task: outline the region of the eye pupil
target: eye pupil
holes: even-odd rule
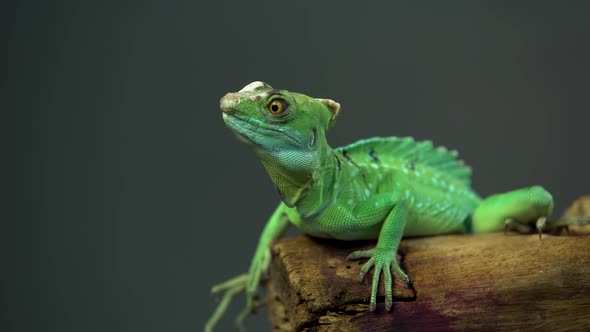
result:
[[[279,110],[279,106],[275,104],[274,103],[271,107],[272,111],[277,112]]]

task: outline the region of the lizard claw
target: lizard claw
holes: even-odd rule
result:
[[[547,219],[546,217],[541,217],[537,220],[536,225],[536,227],[538,231],[539,239],[540,240],[542,240],[542,232],[545,227]]]

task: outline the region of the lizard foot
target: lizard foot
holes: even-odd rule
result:
[[[257,309],[266,305],[267,301],[263,299],[261,299],[256,296],[249,300],[246,307],[240,313],[236,319],[235,323],[237,328],[241,331],[245,331],[244,322],[243,324],[244,321],[250,314],[255,313]]]
[[[508,231],[515,231],[521,234],[529,234],[538,233],[539,239],[542,239],[542,234],[545,233],[555,235],[560,235],[565,230],[569,236],[569,226],[576,225],[585,225],[590,224],[590,217],[586,216],[565,216],[555,219],[549,220],[543,216],[538,218],[534,224],[521,222],[511,218],[506,220],[504,224],[504,232],[506,235]]]
[[[506,234],[510,231],[515,231],[521,234],[529,234],[533,233],[533,228],[530,224],[521,222],[511,218],[505,220],[504,225],[504,234]]]
[[[569,230],[569,226],[577,226],[586,225],[590,224],[590,216],[574,216],[570,215],[568,216],[563,216],[556,219],[550,220],[537,221],[537,227],[540,232],[544,231],[545,232],[554,235],[560,235],[564,229],[568,235],[570,234]]]
[[[245,290],[248,280],[248,274],[244,273],[217,285],[213,286],[211,290],[212,295],[215,297],[224,292],[225,292],[222,297],[216,309],[210,319],[206,323],[205,328],[205,332],[212,332],[214,327],[223,315],[227,309],[232,300],[236,295]]]
[[[267,270],[270,262],[270,250],[265,250],[257,251],[248,273],[244,273],[225,282],[217,285],[212,288],[212,293],[214,296],[219,294],[225,292],[212,316],[207,322],[205,328],[205,332],[212,332],[214,327],[223,315],[234,297],[241,292],[245,292],[246,296],[246,306],[237,317],[236,321],[236,325],[240,330],[244,330],[243,323],[245,318],[259,307],[266,303],[256,297],[256,292],[263,276]]]
[[[353,260],[363,258],[370,258],[361,268],[359,276],[359,282],[362,282],[369,270],[374,267],[374,272],[372,284],[372,288],[370,302],[370,310],[373,311],[376,309],[376,302],[377,294],[381,273],[384,275],[385,301],[385,306],[388,311],[391,309],[393,302],[392,288],[393,286],[391,270],[392,267],[395,273],[407,284],[411,283],[407,275],[400,267],[396,259],[396,253],[389,249],[375,248],[370,250],[356,251],[350,254],[347,258],[347,260]]]
[[[535,232],[535,228],[538,233],[540,241],[541,240],[543,231],[547,223],[547,217],[539,217],[536,222],[534,226],[528,223],[524,223],[514,219],[510,218],[505,220],[504,225],[504,234],[508,234],[508,231],[515,231],[521,234],[531,234]]]

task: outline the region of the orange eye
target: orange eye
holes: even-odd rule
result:
[[[275,99],[269,103],[267,107],[269,111],[272,115],[279,115],[286,111],[287,106],[285,102],[279,99]]]

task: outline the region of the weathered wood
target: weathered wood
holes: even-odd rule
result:
[[[369,312],[369,305],[371,272],[362,284],[357,282],[361,261],[348,262],[344,259],[351,251],[371,247],[372,243],[347,242],[320,240],[304,236],[282,240],[274,245],[268,294],[270,315],[274,331],[345,331],[466,330],[538,330],[563,331],[590,330],[590,236],[559,236],[545,235],[541,241],[537,235],[507,235],[494,233],[481,235],[452,235],[402,240],[400,247],[401,263],[413,282],[411,290],[397,280],[394,289],[394,305],[391,312],[384,311],[383,288],[379,292],[377,311]],[[577,203],[586,210],[575,214],[590,213],[590,196]]]

